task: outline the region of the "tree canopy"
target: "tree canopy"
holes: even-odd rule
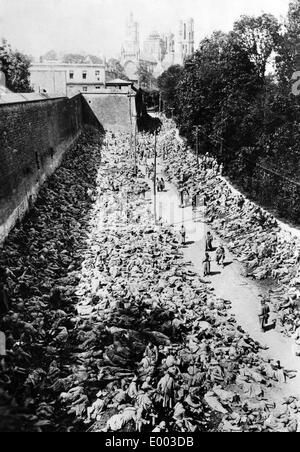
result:
[[[249,16],[243,16],[236,22],[235,22],[233,31],[235,35],[235,38],[242,49],[247,52],[250,60],[254,63],[260,77],[265,77],[268,62],[279,41],[280,24],[276,18],[270,14],[263,14],[257,17]]]
[[[292,84],[291,79],[293,72],[300,69],[300,0],[293,0],[290,5],[288,16],[282,23],[268,13],[257,17],[242,16],[234,25],[233,30],[228,33],[216,32],[202,41],[197,52],[185,62],[184,67],[171,67],[160,76],[158,85],[165,103],[165,110],[167,114],[174,109],[176,121],[182,135],[186,137],[191,146],[195,146],[197,129],[199,135],[200,151],[213,153],[224,166],[225,173],[245,188],[253,187],[253,182],[258,165],[263,165],[288,178],[300,180],[299,151],[300,130],[299,126],[300,98],[292,95]],[[282,194],[281,206],[288,203],[288,195]],[[299,217],[300,207],[293,209],[292,215]],[[261,192],[266,193],[266,187],[261,187]],[[260,186],[260,181],[256,180],[256,185]],[[268,198],[272,198],[271,191]]]
[[[129,80],[129,79],[126,74],[125,71],[124,67],[121,64],[117,59],[116,59],[113,58],[109,59],[107,63],[107,67],[108,71],[112,73],[114,78],[117,78],[125,80]]]
[[[103,60],[99,57],[92,55],[83,55],[75,53],[64,54],[62,61],[63,63],[72,64],[84,64],[88,62],[89,61],[93,64],[103,64]]]
[[[157,81],[150,70],[149,69],[147,64],[141,61],[137,69],[137,75],[139,80],[140,86],[144,89],[152,91],[153,89],[157,87]]]
[[[175,115],[178,114],[177,108],[176,95],[179,80],[181,76],[183,69],[180,65],[173,65],[158,78],[157,83],[158,87],[161,92],[162,96],[162,100],[166,103],[166,111],[169,115],[173,111]]]
[[[10,45],[4,40],[0,46],[0,64],[4,73],[6,77],[7,88],[14,92],[31,92],[32,90],[30,84],[30,73],[29,69],[31,63],[30,58],[17,51],[13,51]]]

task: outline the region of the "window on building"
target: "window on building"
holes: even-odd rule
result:
[[[83,71],[82,76],[83,79],[87,79],[87,72],[85,71]]]
[[[95,72],[96,77],[100,76],[100,72],[101,71],[97,70]]]
[[[100,90],[102,88],[99,86],[94,87],[97,89],[95,90]]]
[[[70,71],[69,73],[69,77],[70,79],[74,79],[74,71]]]
[[[88,90],[87,86],[83,86],[82,90],[83,92],[87,92]]]

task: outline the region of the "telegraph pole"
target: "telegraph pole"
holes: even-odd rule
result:
[[[199,125],[195,126],[194,125],[194,129],[196,130],[196,148],[197,164],[197,168],[199,169],[200,164],[199,163]]]
[[[154,194],[154,214],[155,224],[157,220],[157,207],[156,203],[157,199],[156,200],[157,194],[157,153],[157,133],[155,130],[155,134],[154,153]]]
[[[197,167],[199,170],[199,128],[197,125],[197,131],[196,144],[197,160]]]
[[[133,136],[132,131],[132,126],[131,124],[130,137],[130,158],[132,158],[132,134]]]
[[[132,124],[133,126],[132,121],[133,117],[132,112],[132,98],[135,98],[135,94],[130,94],[132,93],[128,92],[127,96],[129,100],[129,106],[130,124],[130,157],[132,158],[133,153],[132,148],[132,141],[133,137]]]
[[[135,119],[135,125],[134,142],[134,151],[135,167],[135,172],[136,178],[138,173],[137,168],[137,145],[136,141],[137,135],[137,124]]]

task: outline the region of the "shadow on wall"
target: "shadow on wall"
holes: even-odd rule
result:
[[[137,120],[137,124],[139,132],[144,132],[153,133],[161,128],[162,124],[161,120],[152,116],[148,114],[146,104],[144,101],[144,91],[140,88],[137,90],[133,88],[136,92],[136,102]]]
[[[105,130],[103,126],[91,108],[84,96],[80,96],[82,97],[82,111],[83,119],[84,123],[92,126],[99,130],[101,133],[105,133]]]
[[[18,219],[22,219],[26,212],[35,201],[41,187],[50,175],[54,173],[59,166],[65,153],[69,151],[76,143],[84,127],[89,125],[103,133],[104,128],[81,94],[71,98],[52,98],[35,101],[13,102],[0,105],[0,240],[1,245]]]

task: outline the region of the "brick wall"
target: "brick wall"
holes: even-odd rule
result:
[[[0,105],[0,244],[14,224],[17,218],[22,216],[28,207],[29,196],[35,197],[40,186],[45,180],[58,166],[65,151],[71,147],[80,134],[84,121],[82,96],[77,96],[71,99],[66,98],[16,103]],[[86,118],[88,123],[90,118]]]

